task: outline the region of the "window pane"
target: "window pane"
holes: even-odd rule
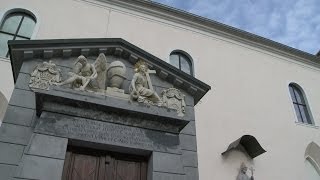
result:
[[[303,122],[299,109],[298,105],[296,104],[294,104],[295,111],[299,122]]]
[[[178,68],[179,70],[179,56],[175,54],[171,55],[170,56],[170,64]]]
[[[181,66],[181,70],[184,72],[188,74],[191,74],[190,69],[190,64],[189,64],[187,59],[184,58],[186,57],[180,56]]]
[[[294,87],[294,90],[297,100],[298,103],[306,105],[305,104],[305,103],[302,92],[298,89],[299,88]]]
[[[16,16],[11,16],[5,19],[5,20],[1,28],[1,30],[9,33],[15,34],[17,30],[19,24],[22,17],[21,15],[14,15]]]
[[[295,97],[293,88],[290,84],[289,89],[290,93],[292,100],[292,101],[296,103],[297,102]]]
[[[8,49],[7,41],[10,40],[14,39],[13,38],[13,36],[1,33],[0,34],[0,57],[5,57],[7,55]]]
[[[19,30],[18,35],[24,36],[30,38],[33,32],[33,30],[35,25],[35,21],[34,20],[27,16],[25,16],[22,22],[21,26]]]
[[[300,105],[299,107],[302,117],[304,123],[312,124],[311,121],[310,117],[307,110],[306,106],[302,106]]]

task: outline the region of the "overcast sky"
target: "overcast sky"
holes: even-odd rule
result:
[[[180,9],[232,26],[252,33],[284,44],[315,55],[320,49],[320,0],[154,0],[154,1]]]

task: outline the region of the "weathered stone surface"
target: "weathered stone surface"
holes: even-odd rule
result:
[[[28,90],[30,90],[29,85],[30,78],[30,74],[23,73],[19,73],[18,79],[17,80],[15,84],[15,88],[26,90],[30,91]]]
[[[35,109],[35,94],[33,92],[25,90],[18,89],[14,89],[13,93],[10,100],[9,104],[12,105],[28,108],[33,109]]]
[[[16,125],[5,123],[4,122],[1,126],[0,131],[0,141],[3,142],[13,143],[16,144],[27,145],[29,140],[32,133],[32,132],[31,128],[23,126]]]
[[[170,83],[164,80],[157,76],[153,76],[155,75],[151,76],[150,77],[152,82],[154,82],[153,85],[156,86],[162,87],[166,89],[167,88],[173,87],[173,84]]]
[[[186,176],[185,180],[198,180],[199,178],[198,168],[188,167],[184,167],[185,173],[186,171]]]
[[[157,172],[153,172],[153,176],[152,180],[185,180],[185,175],[175,174],[165,173]]]
[[[37,65],[37,64],[42,62],[42,60],[38,59],[34,59],[32,60],[24,61],[21,67],[20,72],[21,73],[31,74],[33,70]]]
[[[180,133],[180,137],[181,149],[186,150],[193,151],[197,151],[197,149],[196,136],[181,134]]]
[[[195,121],[191,121],[185,126],[186,127],[182,129],[181,133],[183,134],[192,135],[196,135],[196,132]]]
[[[37,92],[37,107],[39,107],[37,114],[41,114],[41,111],[47,111],[54,112],[93,119],[118,123],[127,125],[140,127],[175,133],[179,133],[184,126],[188,123],[188,120],[183,119],[186,117],[178,117],[175,111],[165,108],[161,108],[154,106],[147,106],[134,102],[131,103],[122,99],[109,97],[106,98],[100,95],[90,94],[83,92],[83,96],[66,91],[58,90],[60,91],[52,91],[48,94],[42,91]]]
[[[21,125],[26,126],[30,126],[35,112],[35,110],[21,107],[9,105],[6,112],[3,122],[7,122],[13,124]]]
[[[11,180],[11,177],[13,177],[17,168],[17,166],[11,165],[0,164],[0,180]]]
[[[153,171],[171,173],[180,174],[184,174],[184,172],[182,164],[181,155],[165,153],[155,152],[154,151],[152,156],[153,160]]]
[[[22,178],[30,179],[49,180],[61,180],[61,179],[63,168],[64,161],[50,158],[42,157],[37,156],[25,155],[22,160],[22,164],[19,168],[17,175],[17,177]]]
[[[67,147],[68,139],[64,138],[57,137],[44,135],[40,134],[34,134],[33,138],[32,139],[31,144],[28,148],[27,153],[32,155],[36,155],[54,158],[59,159],[64,159]]]
[[[178,147],[180,142],[179,141],[179,136],[174,134],[132,127],[115,124],[87,119],[51,113],[43,112],[40,118],[40,120],[34,131],[43,133],[87,141],[108,144],[112,145],[128,147],[140,149],[153,150],[164,152],[178,153],[179,151]]]
[[[198,163],[197,152],[189,151],[182,150],[182,160],[183,166],[194,167],[198,167]]]
[[[1,149],[0,158],[0,163],[8,164],[17,165],[20,160],[20,159],[22,156],[23,151],[25,146],[21,145],[17,145],[13,144],[5,143],[0,142],[0,151]]]

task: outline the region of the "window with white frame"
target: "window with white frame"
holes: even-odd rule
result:
[[[311,119],[311,115],[309,111],[309,109],[307,105],[307,101],[303,93],[303,90],[297,85],[292,83],[289,85],[289,89],[291,97],[294,107],[298,122],[309,124],[313,124]]]
[[[7,42],[9,41],[7,40],[28,40],[31,38],[36,23],[36,19],[34,17],[27,13],[23,12],[13,12],[8,14],[3,18],[3,19],[0,26],[0,57],[8,57],[9,55]]]
[[[186,55],[183,53],[179,51],[173,51],[170,55],[170,64],[174,66],[184,72],[190,75],[193,75],[193,71],[192,62],[190,58]]]

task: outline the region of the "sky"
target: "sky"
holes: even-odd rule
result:
[[[205,17],[242,30],[261,36],[286,45],[315,55],[320,49],[320,0],[153,0],[156,2],[180,9],[200,16]]]

